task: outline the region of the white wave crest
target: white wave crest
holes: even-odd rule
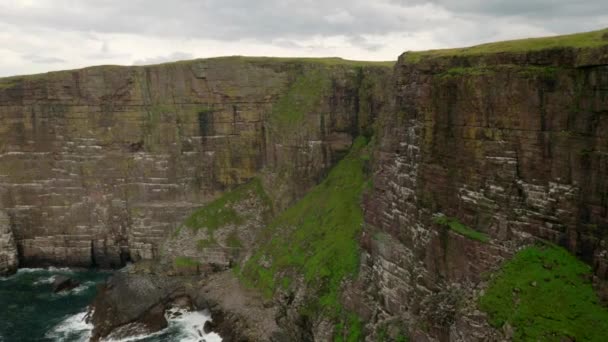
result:
[[[18,274],[27,273],[40,272],[47,271],[47,269],[43,268],[19,268],[16,273],[18,276]]]
[[[46,270],[50,272],[67,273],[73,273],[74,271],[75,270],[67,267],[54,267],[52,266],[47,269]]]
[[[93,325],[86,322],[87,311],[85,311],[68,317],[57,325],[46,334],[46,337],[55,341],[79,341],[85,342],[89,340],[91,336]]]
[[[218,334],[212,332],[208,334],[204,333],[203,329],[205,322],[210,321],[212,316],[206,311],[190,312],[172,307],[172,309],[168,310],[166,315],[169,321],[170,326],[172,325],[179,326],[180,330],[180,341],[187,342],[197,342],[202,340],[208,342],[221,342],[222,340]]]
[[[57,276],[53,275],[48,277],[42,278],[33,283],[33,285],[51,284],[55,281],[56,277]]]
[[[104,339],[103,342],[135,342],[158,336],[158,341],[164,341],[169,333],[171,341],[190,342],[221,342],[222,338],[217,334],[212,332],[208,334],[204,333],[203,327],[206,322],[211,320],[211,315],[206,311],[196,311],[192,312],[176,308],[171,308],[164,314],[169,323],[168,327],[160,331],[146,335],[139,335],[121,339]]]
[[[82,284],[75,288],[70,291],[71,292],[74,294],[79,294],[85,291],[91,287],[96,285],[96,283],[91,281],[89,281],[82,283]]]
[[[163,341],[169,333],[171,340],[183,342],[221,342],[222,338],[218,334],[214,333],[205,334],[203,330],[204,323],[211,320],[210,314],[206,311],[191,312],[176,308],[168,309],[165,315],[170,325],[165,329],[152,334],[135,336],[123,339],[112,339],[102,340],[105,342],[134,342],[158,336],[159,341]],[[64,318],[64,320],[50,330],[45,337],[54,341],[73,341],[84,342],[89,340],[92,335],[93,325],[86,322],[87,311]]]

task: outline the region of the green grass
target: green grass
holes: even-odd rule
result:
[[[257,196],[266,203],[270,205],[270,200],[264,191],[263,187],[260,180],[256,178],[249,182],[223,194],[222,196],[196,211],[186,219],[183,226],[195,230],[206,228],[210,233],[219,228],[231,224],[240,224],[246,219],[237,213],[231,206],[253,194]]]
[[[14,79],[10,79],[0,79],[0,90],[4,89],[8,89],[13,87],[18,84],[17,83]]]
[[[397,342],[408,342],[409,340],[409,338],[405,335],[402,333],[401,333],[397,336],[396,341]]]
[[[391,67],[395,66],[395,61],[364,61],[350,60],[337,57],[278,57],[256,56],[226,56],[209,58],[203,59],[187,60],[157,64],[158,65],[187,64],[199,61],[227,61],[245,63],[258,63],[265,64],[269,63],[312,64],[331,66],[340,66],[361,67],[368,66]]]
[[[241,241],[238,236],[237,232],[233,231],[228,236],[226,242],[228,247],[235,248],[242,248],[243,246]]]
[[[608,334],[608,309],[600,305],[598,298],[590,283],[591,269],[562,248],[550,245],[529,247],[521,251],[511,260],[504,265],[479,301],[480,308],[488,313],[493,326],[500,328],[507,322],[514,328],[514,341],[561,341],[565,340],[588,341],[605,341]]]
[[[206,239],[201,239],[197,241],[197,248],[198,250],[202,250],[206,248],[215,247],[219,246],[218,245],[215,239],[214,239],[212,235],[210,238]]]
[[[298,76],[294,83],[290,87],[287,93],[278,100],[273,106],[269,123],[274,131],[279,132],[284,132],[286,127],[290,128],[299,126],[306,116],[308,114],[315,110],[325,94],[328,92],[331,86],[331,80],[330,76],[326,70],[310,70]]]
[[[455,218],[444,216],[438,216],[433,219],[435,223],[448,228],[453,231],[468,238],[482,242],[487,243],[489,240],[489,236],[486,234],[475,230],[465,225]]]
[[[535,51],[556,48],[570,47],[575,48],[590,48],[608,45],[608,40],[603,36],[608,33],[608,29],[582,33],[550,37],[534,38],[497,42],[462,48],[434,50],[414,52],[407,52],[405,56],[405,61],[411,63],[416,63],[425,58],[452,56],[462,56],[479,55],[503,52],[516,52]]]
[[[0,78],[0,89],[9,88],[21,82],[29,80],[46,79],[53,77],[69,77],[70,73],[80,70],[91,69],[97,70],[123,68],[126,70],[135,70],[153,66],[169,67],[173,65],[189,65],[203,61],[221,61],[237,63],[270,64],[307,64],[329,66],[364,67],[383,67],[390,68],[394,66],[397,61],[360,61],[343,59],[338,57],[313,57],[309,58],[303,57],[286,57],[242,56],[225,56],[220,57],[186,60],[141,66],[102,65],[79,69],[56,71],[45,73],[25,75],[20,75]]]
[[[174,266],[179,268],[186,267],[195,267],[199,265],[199,262],[187,257],[176,257],[174,260]]]
[[[265,236],[268,240],[244,266],[241,277],[246,283],[256,287],[268,296],[272,296],[276,288],[282,284],[282,279],[294,273],[301,274],[314,294],[307,308],[317,315],[319,310],[332,315],[337,315],[341,310],[338,297],[341,281],[345,278],[356,274],[359,263],[359,249],[357,239],[362,226],[363,216],[360,206],[360,197],[367,180],[364,170],[366,138],[360,137],[354,143],[350,153],[334,167],[324,181],[313,189],[301,200],[278,216],[266,229]],[[263,260],[269,260],[272,264],[267,268],[261,266]]]
[[[441,73],[437,74],[437,77],[444,78],[471,77],[469,76],[484,76],[486,75],[491,76],[497,73],[514,72],[521,76],[532,77],[539,76],[549,78],[555,77],[559,68],[549,66],[545,67],[535,66],[527,66],[511,65],[503,64],[505,65],[487,66],[459,67],[451,68]]]
[[[363,340],[363,334],[362,329],[363,325],[360,318],[354,313],[350,313],[345,317],[344,322],[339,323],[335,327],[334,337],[333,342],[358,342]]]

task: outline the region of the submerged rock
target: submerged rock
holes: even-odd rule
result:
[[[54,278],[52,285],[53,292],[56,293],[72,290],[80,285],[80,282],[71,278],[65,276],[59,275]]]

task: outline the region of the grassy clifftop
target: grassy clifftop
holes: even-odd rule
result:
[[[608,29],[604,29],[596,31],[566,35],[547,37],[512,40],[485,44],[469,47],[449,49],[443,49],[423,51],[406,52],[405,57],[405,61],[411,63],[416,63],[425,58],[456,56],[468,56],[507,52],[516,52],[537,51],[556,48],[590,48],[604,46],[608,45]]]
[[[26,75],[18,75],[6,77],[0,77],[0,89],[12,87],[20,81],[42,79],[50,77],[57,77],[64,76],[76,71],[93,69],[99,70],[129,68],[134,69],[140,69],[152,67],[168,67],[180,65],[186,66],[200,62],[246,63],[255,64],[305,64],[327,66],[364,67],[382,67],[389,68],[394,66],[395,61],[366,61],[350,60],[337,57],[275,57],[253,56],[225,56],[221,57],[204,58],[178,61],[147,65],[135,65],[131,66],[123,65],[104,65],[92,66],[79,69],[68,70],[52,71],[46,73]]]

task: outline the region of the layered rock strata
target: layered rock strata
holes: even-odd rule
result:
[[[498,339],[485,322],[484,315],[474,308],[461,308],[462,303],[475,303],[475,292],[484,287],[484,275],[495,269],[521,245],[540,239],[564,246],[593,266],[597,278],[606,279],[606,233],[608,229],[608,135],[608,47],[592,49],[553,49],[535,52],[437,57],[414,61],[406,54],[401,56],[395,70],[395,109],[380,116],[379,144],[375,157],[373,190],[364,203],[367,225],[362,239],[365,250],[360,281],[370,286],[367,296],[371,301],[368,317],[380,323],[395,320],[408,323],[411,335],[417,340],[442,340],[465,341]],[[439,215],[444,215],[488,237],[487,242],[472,238],[437,224]]]
[[[15,272],[18,266],[18,254],[9,218],[5,211],[0,210],[0,276],[4,276],[9,275]]]
[[[280,207],[290,203],[318,181],[337,158],[347,150],[354,136],[367,129],[383,102],[380,93],[390,67],[361,64],[337,59],[309,60],[230,57],[143,67],[123,67],[105,66],[0,80],[0,206],[13,217],[12,225],[23,265],[119,266],[130,260],[151,259],[159,256],[159,247],[165,236],[176,228],[186,216],[221,193],[263,172],[265,181],[273,184],[275,202]]]

